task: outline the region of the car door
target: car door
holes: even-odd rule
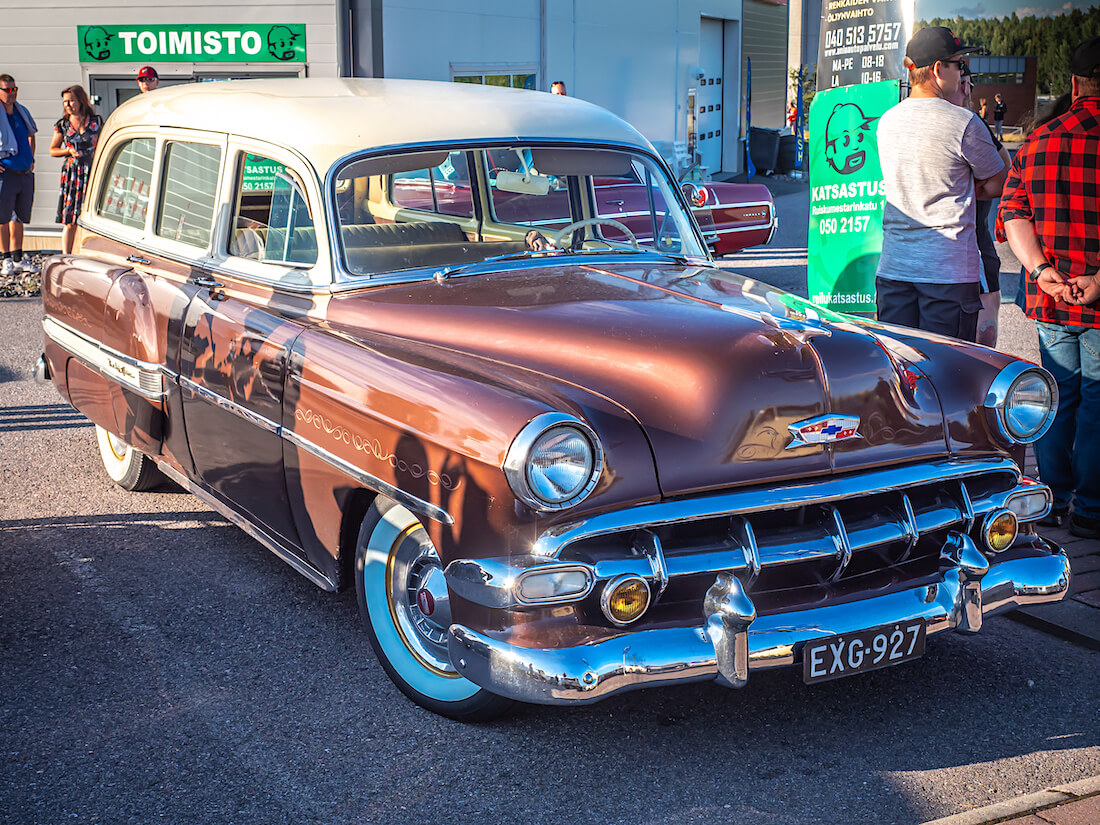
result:
[[[226,172],[222,173],[225,148],[202,144],[168,143],[165,156],[165,193],[172,190],[176,180],[185,179],[191,190],[184,199],[165,196],[155,231],[169,235],[172,243],[214,244],[209,265],[192,279],[198,289],[185,312],[181,339],[180,384],[188,442],[197,475],[209,490],[260,525],[292,553],[299,544],[287,496],[280,429],[288,350],[303,326],[293,300],[286,301],[274,286],[248,274],[249,261],[262,261],[280,272],[288,269],[287,259],[316,260],[316,239],[295,231],[295,216],[309,213],[300,203],[301,194],[279,163],[269,168],[262,157],[234,152]],[[215,228],[217,204],[226,201],[233,216]],[[213,262],[238,259],[243,263],[240,272]],[[303,243],[313,251],[301,255],[295,252]],[[219,196],[219,182],[227,195]]]

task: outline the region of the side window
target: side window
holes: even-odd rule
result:
[[[109,167],[101,195],[98,210],[100,216],[128,227],[140,229],[144,227],[148,209],[155,149],[155,140],[151,138],[140,138],[125,143],[115,155]]]
[[[474,211],[470,180],[465,151],[450,152],[446,159],[436,167],[395,174],[392,179],[392,202],[397,206],[459,217],[473,217]]]
[[[235,256],[270,262],[310,265],[317,261],[317,244],[315,228],[301,181],[283,164],[256,154],[244,154],[235,202],[233,230],[229,239],[229,253]]]
[[[221,155],[221,148],[213,146],[181,142],[170,142],[166,151],[160,208],[156,228],[156,235],[197,247],[208,246],[213,224]]]

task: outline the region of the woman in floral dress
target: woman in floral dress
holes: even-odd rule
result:
[[[63,224],[63,247],[66,254],[72,253],[76,232],[76,222],[81,208],[89,171],[102,124],[102,119],[96,112],[82,86],[75,85],[62,90],[63,115],[56,123],[49,152],[52,157],[64,157],[56,222]]]

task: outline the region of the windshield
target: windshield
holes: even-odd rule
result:
[[[335,200],[342,256],[346,269],[354,275],[370,275],[427,267],[439,269],[474,264],[490,258],[532,255],[653,252],[681,257],[707,257],[693,224],[676,195],[675,184],[657,163],[642,154],[620,149],[517,145],[455,150],[442,149],[366,158],[344,164],[335,179]]]

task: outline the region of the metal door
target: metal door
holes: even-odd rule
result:
[[[698,82],[696,102],[697,114],[698,149],[702,165],[708,173],[713,174],[722,171],[723,117],[724,21],[711,18],[701,18],[700,29],[700,65],[704,75]]]

